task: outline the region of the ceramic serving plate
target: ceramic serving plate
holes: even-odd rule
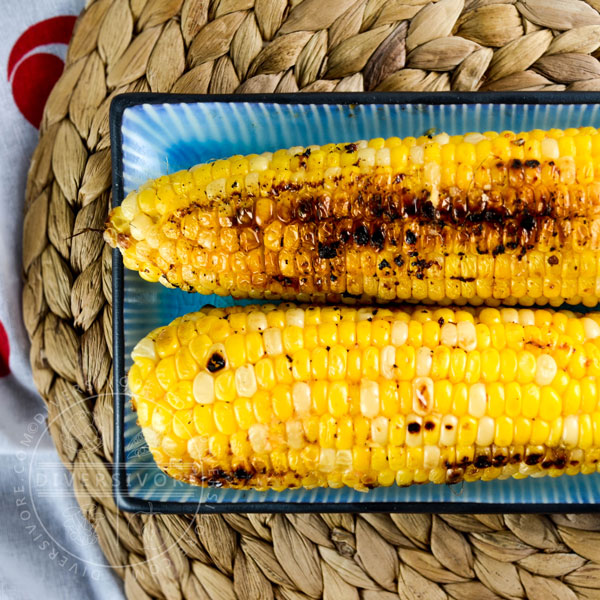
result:
[[[148,179],[230,155],[257,153],[295,146],[395,136],[419,136],[432,130],[456,134],[473,131],[564,128],[589,125],[600,128],[600,94],[587,93],[533,94],[319,94],[244,96],[183,96],[152,94],[129,94],[114,98],[110,117],[113,160],[113,202],[117,206],[126,195]],[[115,398],[115,499],[122,510],[189,513],[196,512],[318,512],[335,511],[510,512],[593,511],[600,505],[600,474],[583,476],[466,483],[457,487],[429,484],[404,488],[392,486],[361,493],[347,488],[259,492],[222,489],[205,489],[178,482],[163,474],[153,461],[132,411],[125,382],[133,345],[149,331],[206,304],[221,306],[235,303],[232,298],[191,294],[144,282],[136,273],[124,270],[119,251],[113,251],[113,302]]]

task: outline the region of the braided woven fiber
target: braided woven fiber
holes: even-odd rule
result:
[[[47,403],[51,433],[62,460],[73,475],[76,495],[85,516],[94,525],[102,550],[124,580],[128,598],[287,600],[314,598],[361,600],[492,600],[497,598],[564,599],[600,599],[600,515],[475,515],[451,516],[365,514],[152,516],[126,514],[115,509],[110,488],[113,436],[111,329],[111,255],[100,235],[110,200],[109,103],[117,93],[136,91],[213,93],[359,90],[600,90],[600,0],[439,0],[94,0],[78,21],[68,52],[65,70],[47,102],[38,146],[32,158],[26,194],[23,253],[24,280],[23,305],[25,326],[31,338],[31,361],[36,385]]]

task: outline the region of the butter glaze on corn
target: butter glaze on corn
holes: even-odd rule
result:
[[[123,253],[125,266],[138,271],[144,279],[201,293],[333,303],[407,300],[442,304],[537,305],[570,303],[596,306],[600,291],[600,133],[592,127],[578,129],[476,134],[362,141],[356,143],[299,148],[217,161],[150,181],[111,212],[104,238]]]
[[[346,485],[362,491],[370,487],[432,482],[441,483],[597,472],[600,468],[600,313],[577,317],[573,313],[511,308],[426,309],[421,307],[404,310],[342,307],[302,308],[290,304],[203,310],[178,319],[150,333],[135,347],[128,381],[139,423],[157,464],[172,477],[198,485],[280,490],[285,488]]]

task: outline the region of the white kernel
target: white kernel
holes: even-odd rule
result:
[[[393,379],[394,377],[395,367],[394,367],[396,356],[396,349],[394,345],[389,345],[384,347],[381,351],[380,362],[380,372],[383,377],[387,379]]]
[[[579,419],[577,415],[569,415],[564,418],[563,424],[562,441],[567,448],[574,448],[577,446],[579,437]]]
[[[449,143],[450,139],[450,135],[444,132],[439,134],[438,134],[432,138],[432,142],[441,145],[445,145]]]
[[[260,190],[259,179],[259,173],[255,171],[250,171],[245,177],[244,184],[245,182],[245,188],[247,193],[255,196],[259,195]]]
[[[259,172],[267,170],[270,162],[268,158],[264,156],[256,156],[249,159],[249,172]]]
[[[492,417],[484,416],[479,419],[476,442],[477,445],[483,447],[487,447],[491,446],[494,440],[495,430],[495,421]]]
[[[429,190],[437,189],[441,182],[441,170],[440,165],[436,162],[432,161],[426,163],[424,167],[424,182],[426,186]]]
[[[390,166],[391,162],[391,156],[390,149],[386,147],[376,150],[375,161],[376,166]]]
[[[529,309],[521,309],[517,312],[519,312],[519,323],[523,326],[535,326],[535,314],[533,310]]]
[[[425,347],[418,347],[416,355],[416,375],[422,377],[427,377],[430,375],[432,364],[432,349]]]
[[[335,465],[336,470],[342,472],[348,472],[352,470],[353,464],[352,450],[344,449],[346,450],[337,450],[336,454]]]
[[[446,415],[442,418],[440,430],[440,444],[447,446],[454,446],[457,440],[458,420],[456,416],[452,415]]]
[[[528,476],[533,476],[540,471],[537,465],[528,465],[524,462],[519,463],[519,472],[521,475]]]
[[[311,393],[310,386],[305,382],[294,382],[292,389],[292,397],[295,411],[298,416],[309,416],[311,405]]]
[[[486,139],[484,135],[480,133],[469,133],[464,136],[463,141],[466,143],[472,144],[476,144],[481,141]]]
[[[134,217],[138,211],[137,196],[137,192],[134,191],[129,193],[121,203],[122,214],[126,219],[131,221]]]
[[[154,225],[148,229],[146,233],[146,240],[149,246],[154,249],[158,249],[160,245],[161,238],[161,234],[157,225]]]
[[[238,396],[251,398],[257,391],[257,384],[254,367],[254,366],[250,364],[248,365],[244,365],[237,368],[235,374],[235,385]]]
[[[150,449],[157,448],[161,446],[163,436],[164,435],[160,434],[151,427],[146,427],[142,429],[145,440]]]
[[[529,476],[533,478],[540,478],[545,477],[548,475],[548,471],[544,470],[539,470],[535,472],[532,472]]]
[[[155,342],[147,337],[145,337],[138,342],[133,349],[131,356],[134,361],[138,358],[149,358],[155,361],[157,357],[155,347]]]
[[[442,325],[440,332],[440,343],[447,346],[452,347],[456,347],[458,343],[458,332],[456,324],[447,322]]]
[[[535,379],[535,383],[540,386],[550,385],[554,379],[557,373],[557,366],[553,357],[546,354],[542,354],[537,359]]]
[[[373,442],[378,445],[383,446],[387,445],[388,441],[389,425],[389,420],[383,416],[379,416],[374,418],[371,422],[371,437]]]
[[[342,171],[341,167],[330,167],[325,170],[324,176],[326,180],[336,179],[334,178],[341,176],[342,172]]]
[[[357,314],[357,321],[363,321],[371,319],[373,319],[374,316],[373,311],[374,309],[366,307],[362,307],[358,309]]]
[[[267,330],[268,325],[267,318],[264,312],[260,311],[250,311],[247,316],[247,330],[250,332],[259,332]]]
[[[295,326],[303,328],[305,320],[305,314],[303,309],[299,308],[290,308],[285,312],[286,324],[289,326]]]
[[[212,181],[208,183],[205,189],[207,199],[210,201],[224,198],[226,195],[226,185],[227,181],[226,178],[220,178]]]
[[[588,317],[585,317],[581,320],[584,327],[584,332],[586,340],[592,340],[598,338],[600,335],[600,325],[594,320]]]
[[[500,480],[505,480],[510,478],[514,476],[519,470],[519,464],[508,464],[503,467],[500,474],[498,478]]]
[[[378,415],[380,410],[379,387],[376,382],[370,380],[362,379],[360,386],[360,409],[362,414],[367,417],[372,418]]]
[[[375,164],[375,156],[376,152],[374,148],[365,148],[359,149],[357,155],[359,167],[373,167]]]
[[[416,377],[413,382],[412,390],[413,394],[413,411],[420,415],[427,415],[433,410],[434,400],[434,385],[432,379],[428,377]]]
[[[248,430],[248,438],[254,452],[259,453],[263,453],[271,449],[268,439],[268,427],[264,424],[257,423],[250,426]]]
[[[423,467],[428,470],[433,469],[439,467],[440,463],[441,456],[441,452],[439,447],[435,445],[426,445],[424,448],[424,458]]]
[[[320,452],[319,465],[319,471],[327,473],[333,471],[335,464],[336,457],[336,453],[335,449],[331,448],[321,448]]]
[[[501,318],[503,323],[519,323],[519,318],[518,311],[513,308],[504,308],[500,310]]]
[[[403,321],[394,321],[392,325],[391,332],[391,341],[394,346],[398,347],[403,345],[406,343],[408,336],[408,324]]]
[[[265,348],[266,353],[270,356],[277,356],[283,353],[282,335],[280,329],[275,327],[266,329],[263,333],[263,340]]]
[[[575,172],[576,166],[574,157],[570,156],[560,156],[556,161],[556,166],[559,172],[563,174],[563,175],[570,172]]]
[[[584,451],[580,448],[573,448],[570,454],[570,462],[574,461],[578,463],[578,464],[582,464],[584,460],[585,456],[585,455]]]
[[[487,395],[485,385],[482,383],[474,383],[469,390],[469,398],[468,411],[470,415],[479,418],[484,416],[486,412]]]
[[[543,157],[549,159],[559,159],[559,148],[558,141],[553,138],[547,137],[542,140],[541,145],[541,152]]]
[[[290,448],[295,449],[301,449],[304,445],[304,438],[303,427],[301,421],[297,420],[287,420],[286,423],[286,427],[287,443]]]
[[[194,460],[201,461],[208,453],[208,436],[196,436],[188,440],[187,447],[188,453]]]
[[[153,225],[152,219],[148,215],[144,213],[138,213],[135,217],[130,224],[130,232],[132,237],[136,240],[141,240],[145,238],[148,232]]]
[[[477,337],[475,325],[469,321],[460,321],[457,325],[457,335],[458,347],[463,349],[468,352],[476,349],[477,343]]]
[[[354,143],[356,144],[357,149],[363,149],[368,147],[368,141],[366,140],[360,140]]]
[[[415,145],[410,148],[409,153],[409,159],[413,164],[418,165],[422,165],[424,162],[424,147],[420,145]]]
[[[305,153],[305,148],[301,146],[297,146],[289,148],[288,152],[290,156],[294,156]]]
[[[196,376],[193,382],[193,395],[195,400],[200,404],[210,404],[214,403],[215,396],[214,393],[214,379],[208,372],[199,372]]]
[[[414,414],[408,414],[406,421],[406,445],[409,447],[423,446],[422,418],[421,416]]]

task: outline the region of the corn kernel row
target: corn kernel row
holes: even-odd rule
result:
[[[382,485],[486,479],[596,472],[600,452],[600,314],[582,316],[550,310],[417,308],[408,310],[338,307],[301,307],[285,304],[202,310],[149,333],[133,350],[129,382],[140,425],[157,463],[171,475],[192,483],[262,489],[346,485],[359,489]]]
[[[600,133],[586,126],[580,129],[472,134],[461,136],[375,139],[348,144],[329,144],[219,160],[153,180],[130,194],[111,212],[104,238],[123,253],[124,264],[148,280],[202,293],[334,303],[406,300],[446,304],[560,305],[564,301],[595,306],[600,293]]]

